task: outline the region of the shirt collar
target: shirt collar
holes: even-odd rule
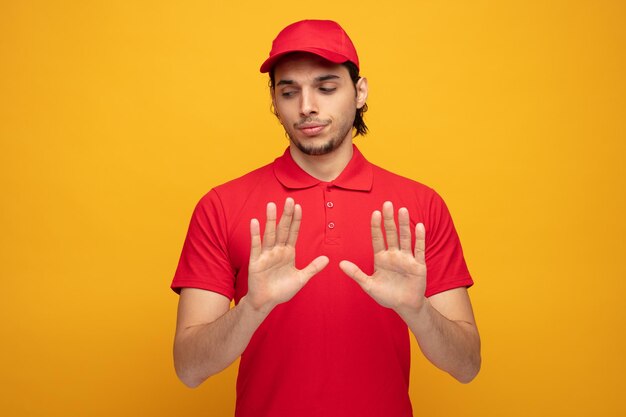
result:
[[[363,191],[368,191],[372,189],[373,175],[372,165],[367,161],[355,145],[353,145],[353,156],[348,164],[336,179],[326,184],[350,190]],[[287,148],[283,155],[274,161],[274,172],[276,177],[281,184],[287,188],[292,189],[303,189],[315,186],[324,182],[311,176],[298,166],[291,156],[289,149]]]

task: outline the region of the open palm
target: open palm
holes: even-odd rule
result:
[[[266,224],[262,240],[260,234],[260,226],[257,219],[252,219],[250,224],[251,236],[251,248],[248,272],[248,298],[254,307],[267,313],[277,305],[290,300],[309,280],[313,276],[324,268],[329,262],[328,258],[324,256],[317,257],[308,265],[300,270],[295,267],[295,248],[303,211],[299,205],[295,204],[293,199],[287,197],[279,223],[276,226],[276,205],[272,203],[267,203],[266,216]]]
[[[374,255],[374,271],[371,276],[366,274],[355,264],[345,260],[340,263],[341,269],[358,283],[363,289],[367,293],[382,306],[397,310],[403,308],[418,308],[423,304],[426,285],[425,240],[425,230],[423,224],[417,224],[415,230],[415,249],[412,251],[409,215],[407,208],[401,208],[398,213],[399,234],[394,219],[394,210],[391,202],[384,202],[382,212],[374,210],[371,220],[371,230]],[[382,220],[385,233],[384,237],[381,227]]]

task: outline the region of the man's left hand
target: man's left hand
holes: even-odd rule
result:
[[[367,293],[382,306],[393,309],[397,312],[406,311],[420,311],[425,301],[426,276],[425,251],[425,229],[423,223],[418,223],[415,228],[415,247],[412,251],[409,215],[407,208],[400,208],[398,212],[399,234],[394,218],[394,209],[392,203],[388,201],[383,204],[382,212],[374,211],[371,218],[371,231],[374,254],[374,272],[371,276],[366,274],[355,264],[346,260],[341,261],[339,265],[342,270],[359,284],[363,289]],[[383,228],[385,235],[383,238]]]

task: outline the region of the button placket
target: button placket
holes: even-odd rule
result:
[[[335,208],[335,204],[331,196],[332,194],[332,186],[325,186],[323,195],[324,199],[324,206],[326,226],[325,228],[326,244],[338,244],[337,239],[339,236],[338,229],[338,225],[336,222],[335,214],[333,209]]]

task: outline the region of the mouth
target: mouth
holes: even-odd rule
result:
[[[313,124],[312,123],[310,124],[302,124],[297,126],[297,129],[302,132],[305,136],[315,136],[321,133],[327,125],[328,124],[321,124],[317,123]]]

